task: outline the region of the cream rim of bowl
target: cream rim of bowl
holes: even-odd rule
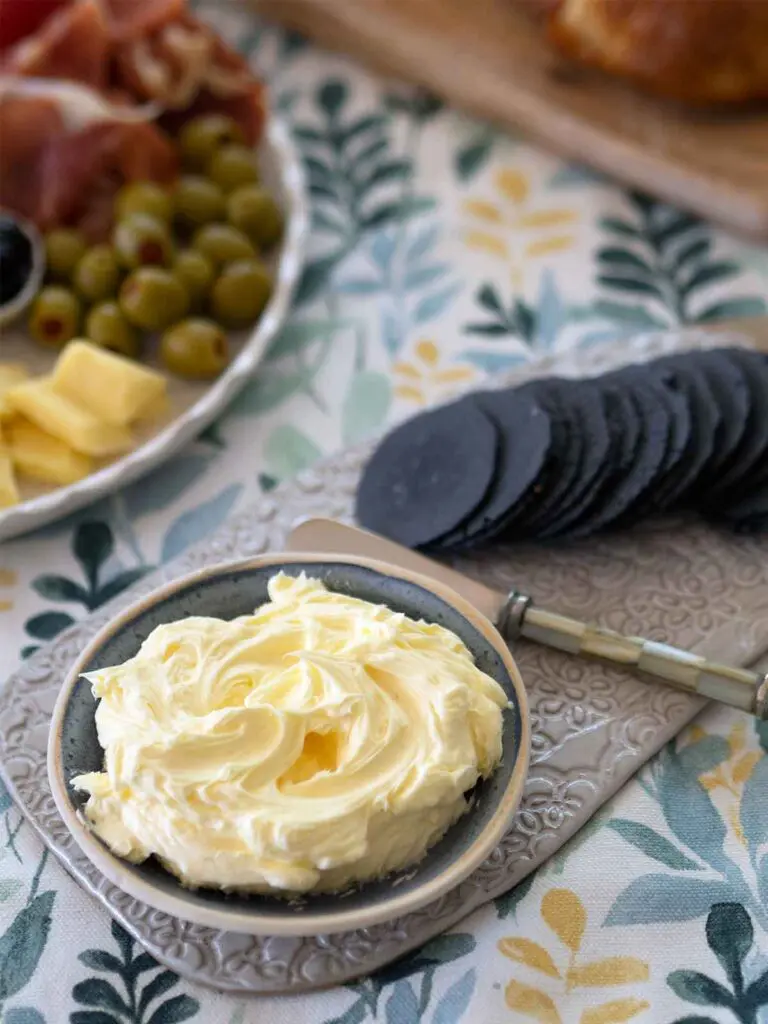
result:
[[[100,630],[69,671],[54,707],[48,745],[48,772],[52,793],[60,815],[83,852],[108,880],[133,897],[153,907],[196,924],[244,933],[304,936],[371,926],[420,908],[459,884],[488,857],[510,826],[521,798],[529,760],[530,734],[526,694],[519,672],[506,644],[491,623],[457,593],[436,580],[370,559],[323,554],[289,553],[273,554],[201,570],[170,582],[129,606]],[[312,563],[358,566],[420,587],[448,604],[475,628],[499,655],[510,680],[519,712],[520,734],[517,738],[514,768],[488,822],[462,853],[437,875],[405,893],[393,888],[391,897],[372,905],[345,911],[341,899],[337,911],[295,917],[271,915],[267,924],[260,913],[256,896],[253,912],[246,912],[222,905],[193,903],[183,897],[157,887],[131,870],[140,866],[119,858],[95,833],[81,810],[73,807],[70,780],[63,777],[61,762],[61,744],[63,723],[73,689],[104,642],[151,606],[210,578],[251,569],[281,568],[298,562],[310,567]],[[301,899],[311,902],[313,894],[310,890]],[[181,890],[185,891],[177,877],[169,873]],[[275,892],[266,895],[280,898]]]

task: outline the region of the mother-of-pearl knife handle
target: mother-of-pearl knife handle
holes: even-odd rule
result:
[[[528,596],[512,590],[501,610],[496,626],[508,642],[520,637],[579,656],[595,657],[626,669],[631,669],[680,689],[739,708],[763,719],[768,719],[768,675],[718,664],[691,653],[666,644],[628,636],[536,607]]]
[[[514,590],[507,596],[442,564],[376,534],[329,519],[310,518],[297,525],[288,538],[287,549],[373,558],[435,578],[458,592],[494,623],[508,642],[523,637],[534,642],[579,656],[592,656],[680,689],[742,709],[764,719],[768,719],[768,675],[712,663],[705,658],[665,644],[621,634],[536,607],[530,597]]]

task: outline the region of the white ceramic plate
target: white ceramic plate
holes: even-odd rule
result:
[[[140,438],[136,448],[126,455],[105,465],[74,485],[54,489],[22,485],[22,502],[0,512],[0,540],[22,534],[70,513],[118,489],[154,468],[195,437],[216,418],[255,373],[270,343],[286,319],[302,266],[308,214],[301,163],[286,126],[279,119],[269,118],[258,153],[261,177],[286,213],[286,228],[283,241],[274,261],[274,293],[255,330],[250,334],[232,335],[235,356],[226,371],[211,385],[172,380],[168,383],[173,416]],[[20,330],[5,331],[0,341],[0,361],[21,361],[33,372],[46,372],[54,360]]]

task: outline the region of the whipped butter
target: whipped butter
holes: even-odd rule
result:
[[[253,614],[228,621],[197,616],[155,628],[131,661],[86,675],[99,702],[96,714],[98,736],[105,753],[105,770],[77,776],[72,785],[90,795],[84,812],[97,833],[118,856],[138,862],[154,854],[186,885],[257,891],[335,890],[417,862],[467,808],[465,792],[495,768],[501,758],[502,710],[508,702],[501,686],[477,668],[465,644],[451,631],[327,589],[319,580],[280,574],[269,581],[270,601]]]

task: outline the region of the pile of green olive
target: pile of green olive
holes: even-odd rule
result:
[[[183,377],[214,378],[229,361],[226,329],[247,327],[259,318],[272,292],[272,277],[259,256],[277,245],[283,233],[283,216],[273,197],[261,186],[254,152],[246,147],[237,123],[223,115],[206,115],[187,122],[177,139],[183,171],[170,192],[151,182],[130,182],[117,194],[111,242],[89,247],[78,231],[63,227],[46,235],[47,281],[32,303],[28,327],[34,340],[57,349],[76,336],[85,336],[94,343],[133,359],[142,357],[144,334],[160,332],[159,358],[168,370]]]

